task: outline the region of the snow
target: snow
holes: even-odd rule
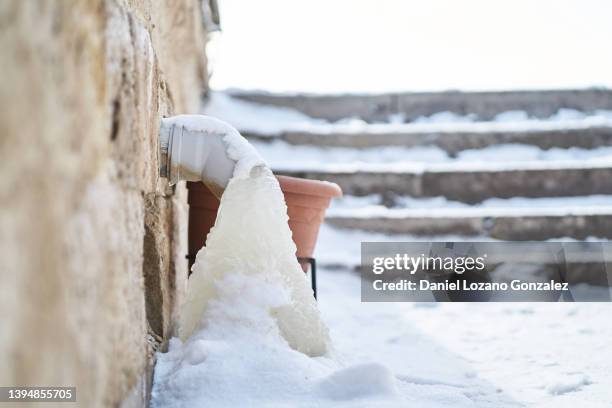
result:
[[[189,282],[187,298],[181,312],[180,334],[185,340],[196,331],[220,324],[214,312],[215,308],[237,309],[239,314],[230,316],[226,331],[227,336],[242,335],[245,327],[270,331],[264,327],[258,327],[259,323],[249,317],[252,313],[272,314],[280,335],[294,349],[310,355],[323,355],[327,348],[327,332],[320,320],[313,296],[304,274],[295,257],[295,248],[287,222],[288,218],[282,193],[276,179],[267,168],[257,167],[248,178],[232,178],[223,194],[216,222],[207,238],[207,245],[198,252]],[[256,291],[256,279],[268,284],[276,284],[265,290],[260,288],[260,296],[276,299],[275,303],[250,304],[243,299],[249,295],[226,284],[228,276],[251,277],[252,285],[240,288]],[[248,313],[243,309],[256,309]],[[235,325],[235,330],[241,333],[231,333]]]
[[[398,393],[396,379],[391,371],[386,367],[380,364],[374,363],[368,363],[350,367],[337,371],[320,381],[317,386],[322,394],[333,400],[351,400],[359,398],[367,397],[371,395],[394,395]]]
[[[515,144],[506,144],[502,145],[492,146],[482,149],[469,149],[458,153],[456,161],[481,161],[483,162],[495,160],[504,161],[552,161],[557,160],[561,161],[566,160],[604,160],[612,158],[612,147],[601,147],[593,149],[585,149],[573,147],[567,148],[552,148],[544,150],[535,146]]]
[[[534,146],[516,144],[496,145],[481,149],[465,150],[452,157],[440,148],[431,146],[413,147],[390,146],[358,149],[338,147],[295,146],[282,141],[272,142],[253,142],[259,153],[275,170],[288,171],[310,170],[336,172],[375,171],[403,172],[444,171],[459,169],[464,171],[499,170],[529,168],[538,169],[571,167],[582,168],[591,164],[609,166],[612,162],[612,147],[600,147],[596,149],[566,148],[553,148],[545,150]]]
[[[276,317],[268,311],[287,304],[289,295],[278,282],[264,280],[259,277],[239,274],[229,274],[217,281],[220,300],[212,302],[207,312],[208,320],[207,328],[197,332],[184,342],[176,338],[172,339],[167,353],[158,355],[152,399],[152,407],[181,407],[212,406],[216,407],[261,406],[285,400],[299,400],[309,394],[316,384],[316,379],[324,377],[332,360],[323,357],[313,358],[291,348],[280,334]]]
[[[469,206],[449,206],[401,208],[388,208],[382,205],[374,206],[357,207],[342,209],[338,208],[328,212],[327,216],[339,218],[348,217],[366,218],[371,217],[394,218],[400,219],[404,218],[439,217],[449,218],[458,217],[514,217],[539,216],[599,215],[612,215],[612,200],[610,199],[594,204],[589,204],[589,200],[568,200],[569,202],[556,198],[535,206],[528,205],[528,198],[523,201],[509,202],[505,206],[497,201]]]
[[[502,112],[492,121],[478,121],[474,114],[460,115],[450,112],[441,112],[428,116],[418,118],[408,123],[403,123],[397,115],[392,117],[386,123],[368,123],[356,118],[347,118],[333,123],[325,120],[310,117],[290,108],[258,104],[238,99],[225,92],[211,92],[204,108],[204,114],[216,117],[233,124],[239,131],[274,137],[285,131],[299,131],[325,134],[340,133],[415,133],[476,132],[487,133],[497,131],[507,132],[557,130],[572,128],[583,128],[595,126],[612,126],[612,112],[607,110],[598,110],[591,113],[586,113],[571,109],[560,109],[557,113],[546,119],[531,118],[523,111]]]
[[[596,157],[600,152],[596,152],[594,158],[588,159],[573,158],[569,159],[520,160],[522,157],[515,157],[519,160],[507,161],[495,161],[482,159],[473,161],[465,160],[451,160],[439,162],[433,161],[429,163],[413,161],[379,162],[366,162],[356,161],[344,163],[340,162],[323,162],[319,163],[311,162],[290,161],[276,162],[272,159],[267,159],[275,171],[280,173],[289,172],[342,173],[356,173],[360,172],[379,173],[405,173],[420,174],[426,172],[434,173],[459,172],[502,172],[525,171],[539,171],[573,169],[606,169],[612,167],[612,157],[607,157],[607,152],[603,152],[602,157]]]
[[[237,387],[242,388],[252,381],[251,374],[240,377],[239,372],[249,368],[244,359],[260,369],[267,362],[272,378],[291,383],[287,370],[293,373],[294,384],[304,376],[313,376],[322,369],[307,356],[320,356],[328,352],[329,345],[328,332],[320,317],[311,289],[295,256],[296,249],[288,224],[287,208],[277,180],[267,167],[262,166],[258,155],[238,133],[227,124],[204,117],[183,116],[172,120],[190,130],[212,134],[222,134],[233,159],[237,161],[235,173],[223,193],[216,222],[207,238],[207,245],[198,252],[189,282],[186,298],[181,308],[179,329],[181,340],[173,339],[168,353],[160,355],[156,370],[152,406],[190,406],[213,403],[236,407],[236,401],[226,395]],[[272,388],[261,395],[263,383],[254,383],[253,398],[263,395],[267,399],[273,398]],[[211,384],[215,378],[229,378],[231,382]],[[276,388],[276,381],[272,381],[269,386]],[[206,389],[205,384],[214,385]]]
[[[527,113],[523,111],[509,111],[498,114],[495,119],[499,122],[523,122],[529,120]]]
[[[602,215],[612,216],[612,206],[592,206],[578,207],[566,206],[535,208],[527,208],[523,207],[513,208],[445,208],[423,209],[388,209],[384,208],[370,209],[367,208],[342,211],[335,211],[329,215],[338,218],[366,218],[370,217],[396,219],[413,218],[434,218],[438,217],[443,218],[452,218],[475,217],[483,218],[494,217],[532,217],[543,216],[560,217],[573,215],[577,216]]]
[[[579,391],[585,386],[591,385],[592,383],[588,376],[581,374],[575,374],[567,376],[553,383],[547,388],[548,392],[554,395],[559,395]]]
[[[283,171],[294,170],[343,171],[356,171],[360,169],[388,168],[400,166],[407,170],[420,171],[423,163],[428,162],[433,163],[446,161],[449,157],[444,151],[436,147],[417,147],[413,148],[391,147],[380,147],[369,149],[337,148],[331,148],[308,146],[294,146],[281,141],[268,142],[253,142],[260,153],[274,169]]]
[[[532,305],[508,306],[486,305],[478,312],[463,305],[380,303],[360,303],[360,281],[356,274],[321,270],[320,305],[323,317],[330,327],[334,351],[325,356],[312,358],[289,348],[275,330],[275,321],[268,313],[261,313],[260,306],[271,307],[284,303],[285,295],[274,285],[249,276],[227,276],[220,284],[232,292],[226,297],[234,299],[233,304],[217,303],[210,310],[210,315],[218,323],[186,340],[172,339],[167,353],[159,354],[155,373],[152,406],[168,408],[202,406],[226,407],[245,406],[292,407],[393,407],[401,406],[436,407],[515,407],[527,402],[557,402],[558,398],[576,394],[586,402],[597,402],[602,396],[592,392],[602,388],[609,376],[603,360],[589,357],[589,384],[574,382],[576,363],[565,359],[571,356],[572,346],[582,347],[578,353],[582,358],[592,346],[598,351],[606,345],[592,334],[566,336],[567,346],[546,348],[546,338],[559,333],[561,324],[551,331],[551,325],[540,325],[546,318],[568,318],[567,306],[558,314]],[[522,371],[513,365],[513,373],[500,372],[497,356],[511,356],[518,340],[536,345],[530,351],[527,347],[515,360],[527,367],[533,366],[532,359],[545,354],[537,370]],[[583,320],[589,312],[602,313],[608,305],[592,307],[580,313],[580,306],[570,305],[575,314],[569,318],[586,330],[596,328]],[[481,336],[469,325],[464,327],[458,317],[479,323],[476,316],[489,321]],[[499,339],[497,353],[492,353],[489,345],[491,339]],[[521,326],[516,314],[527,321],[528,330],[515,330]],[[526,395],[519,392],[524,383],[528,385]],[[590,322],[604,323],[604,316]],[[236,325],[249,320],[253,325]],[[439,324],[445,324],[448,330],[440,330]],[[506,325],[497,320],[504,315]],[[479,348],[484,354],[474,353]]]
[[[536,208],[559,207],[612,207],[612,195],[591,195],[589,196],[528,198],[523,197],[501,198],[490,198],[472,205],[461,202],[449,200],[444,197],[418,198],[407,196],[392,196],[392,208],[422,209],[427,208],[476,208],[480,209],[491,208]],[[347,195],[333,201],[330,209],[326,214],[331,215],[357,209],[364,211],[371,210],[376,211],[380,208],[389,208],[382,205],[383,196],[377,194],[359,197]]]
[[[320,269],[319,302],[322,313],[329,326],[335,347],[343,352],[346,362],[357,364],[361,361],[376,361],[386,366],[393,372],[398,383],[410,383],[416,395],[431,394],[431,399],[412,406],[445,406],[440,400],[450,398],[456,406],[530,406],[563,408],[579,406],[598,407],[609,406],[609,385],[612,381],[612,373],[609,369],[612,353],[608,344],[612,331],[608,316],[612,311],[610,303],[565,303],[545,304],[525,303],[453,304],[430,303],[360,303],[360,277],[353,273]]]

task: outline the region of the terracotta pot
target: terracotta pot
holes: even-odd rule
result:
[[[342,196],[342,191],[337,184],[321,181],[303,179],[285,176],[277,176],[282,191],[288,208],[289,226],[292,232],[293,239],[297,247],[297,257],[311,258],[314,252],[320,226],[324,219],[325,211],[329,206],[332,198]],[[219,201],[202,182],[188,182],[189,224],[188,230],[189,264],[190,269],[195,259],[195,255],[200,248],[205,245],[207,234],[214,225],[219,205]]]

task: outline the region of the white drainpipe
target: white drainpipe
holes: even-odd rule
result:
[[[180,181],[202,181],[219,198],[232,176],[237,162],[230,157],[227,144],[223,138],[231,132],[237,132],[231,126],[215,119],[200,115],[183,115],[161,119],[159,138],[159,175],[168,179],[170,186]]]

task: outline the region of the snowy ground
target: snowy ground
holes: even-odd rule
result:
[[[612,352],[608,342],[612,335],[612,324],[609,319],[612,305],[607,303],[560,303],[550,304],[522,303],[510,304],[360,303],[360,283],[358,275],[350,272],[321,270],[319,274],[319,303],[324,318],[330,326],[333,344],[347,365],[369,361],[375,361],[390,368],[399,382],[411,384],[414,393],[426,397],[415,406],[424,407],[452,406],[495,407],[518,406],[541,407],[609,407],[612,399],[610,395]]]
[[[158,356],[152,406],[168,408],[203,406],[214,407],[413,407],[426,408],[459,407],[610,407],[609,387],[612,381],[609,365],[612,359],[609,343],[612,327],[609,321],[610,304],[532,304],[526,303],[502,304],[368,303],[360,303],[360,282],[357,273],[321,269],[319,275],[319,306],[323,319],[329,326],[333,348],[326,356],[312,358],[290,349],[274,332],[272,321],[260,313],[260,307],[279,300],[270,297],[266,287],[242,276],[221,282],[224,287],[239,291],[228,298],[230,302],[215,306],[217,323],[211,328],[196,334],[185,343],[173,338],[168,353]]]

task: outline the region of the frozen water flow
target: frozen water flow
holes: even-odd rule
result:
[[[256,151],[233,127],[222,121],[209,117],[197,115],[182,115],[170,119],[171,123],[199,133],[222,135],[228,154],[236,163],[234,174],[222,196],[217,220],[207,239],[207,246],[199,251],[189,283],[187,296],[181,315],[180,334],[184,340],[199,329],[211,327],[218,323],[210,311],[212,301],[218,306],[227,303],[228,309],[234,306],[234,298],[247,295],[221,286],[231,276],[242,275],[258,279],[270,286],[267,292],[270,299],[279,299],[278,302],[252,304],[253,309],[259,307],[261,313],[270,313],[277,323],[279,332],[293,348],[311,355],[322,355],[326,350],[327,332],[319,317],[314,298],[295,256],[296,248],[291,238],[286,207],[278,182]],[[245,313],[243,318],[236,314],[231,320],[238,326],[258,327],[248,320],[249,313]],[[281,303],[280,292],[285,293],[286,297]],[[254,289],[242,287],[245,291]]]
[[[292,348],[310,355],[321,355],[327,350],[327,331],[320,319],[312,292],[295,256],[296,248],[291,238],[286,207],[278,182],[269,169],[258,166],[248,177],[232,179],[223,194],[216,223],[207,238],[207,246],[201,249],[197,255],[188,289],[187,298],[181,317],[181,336],[184,340],[199,329],[205,329],[215,322],[210,315],[210,301],[223,305],[228,309],[236,309],[236,297],[247,296],[246,292],[257,289],[247,286],[242,291],[233,292],[224,287],[227,276],[244,275],[264,283],[271,289],[261,294],[279,300],[273,304],[252,304],[250,308],[261,308],[263,313],[270,313],[276,321],[279,332]],[[241,312],[233,316],[231,320],[236,326],[246,325],[250,328],[261,329],[258,325],[241,318],[241,313],[246,311],[241,308]],[[284,290],[286,298],[283,302],[280,294]]]

